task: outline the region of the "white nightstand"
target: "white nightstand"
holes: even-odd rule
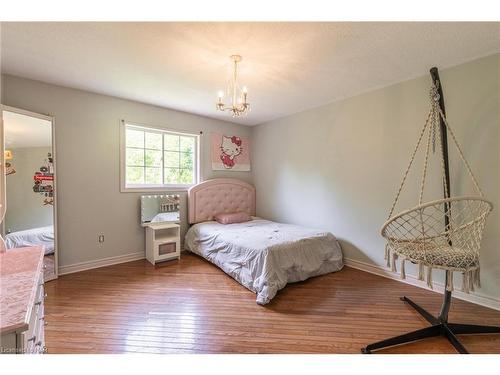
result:
[[[151,224],[146,227],[146,257],[148,261],[154,265],[159,262],[174,259],[180,259],[180,224],[166,222],[166,223]]]

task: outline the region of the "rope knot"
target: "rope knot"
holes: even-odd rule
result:
[[[440,93],[439,95],[438,89],[433,83],[430,90],[430,95],[431,99],[435,102],[439,102],[440,98]]]

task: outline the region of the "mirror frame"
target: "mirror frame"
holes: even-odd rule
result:
[[[15,107],[4,105],[0,105],[1,115],[2,119],[0,133],[1,131],[0,140],[0,145],[2,172],[2,193],[0,199],[4,208],[6,205],[6,177],[4,172],[3,174],[3,167],[5,162],[4,158],[5,142],[3,116],[3,112],[6,111],[41,119],[51,122],[52,142],[53,171],[54,175],[53,214],[54,236],[54,270],[55,272],[54,277],[43,280],[46,281],[50,281],[58,278],[59,272],[59,264],[58,259],[59,255],[58,238],[57,198],[58,194],[57,181],[58,183],[57,172],[56,134],[55,127],[55,117],[48,114],[42,114]],[[5,225],[4,220],[1,221],[2,228]]]

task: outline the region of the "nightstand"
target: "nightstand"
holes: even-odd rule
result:
[[[151,224],[146,227],[146,258],[150,263],[154,265],[159,262],[175,259],[180,259],[180,224],[166,222],[165,223]]]

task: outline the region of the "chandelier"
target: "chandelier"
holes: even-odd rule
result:
[[[222,111],[227,111],[231,113],[232,117],[237,117],[246,115],[250,109],[250,105],[247,101],[247,96],[248,92],[246,86],[241,87],[238,85],[237,76],[238,63],[242,61],[242,57],[239,55],[231,55],[230,58],[234,64],[232,77],[229,82],[226,88],[226,92],[222,91],[219,91],[218,96],[218,101],[216,105],[217,110]],[[229,99],[229,103],[227,106],[223,101],[223,99],[226,94]]]

